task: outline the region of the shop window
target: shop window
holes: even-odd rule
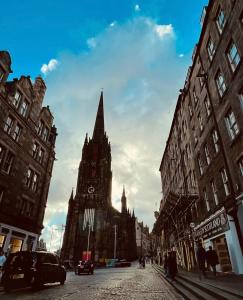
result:
[[[22,247],[23,242],[24,241],[16,238],[12,238],[10,242],[10,252],[13,253],[20,251]]]
[[[0,234],[0,248],[1,250],[4,246],[5,238],[5,236]]]
[[[14,123],[14,119],[10,116],[8,116],[4,126],[4,131],[9,134],[10,134]]]
[[[239,128],[237,123],[236,120],[235,116],[232,110],[231,109],[225,117],[226,126],[230,137],[232,141],[233,140],[234,140],[236,136],[237,136],[239,132]]]
[[[224,77],[222,73],[220,72],[222,71],[218,71],[215,78],[217,89],[220,96],[221,97],[223,96],[227,88],[226,85]]]
[[[234,42],[232,40],[231,42],[226,53],[226,55],[230,65],[233,72],[235,71],[240,62],[240,56],[236,46]]]
[[[224,168],[220,171],[222,180],[224,186],[225,194],[227,197],[230,193],[230,191],[229,182],[226,170]]]
[[[11,152],[8,152],[5,160],[3,164],[3,168],[2,168],[4,172],[6,172],[8,175],[10,172],[13,164],[14,156]]]
[[[216,23],[219,33],[221,34],[224,28],[226,21],[225,15],[223,10],[220,8],[219,7],[216,18]]]

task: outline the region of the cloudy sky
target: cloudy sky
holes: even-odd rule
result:
[[[137,217],[152,229],[154,218],[153,213],[158,207],[161,197],[160,175],[158,170],[171,123],[179,90],[183,85],[188,67],[191,63],[191,53],[199,37],[200,27],[199,23],[202,7],[207,4],[207,0],[188,1],[148,0],[135,1],[129,0],[64,0],[54,1],[44,0],[35,5],[30,0],[12,1],[1,5],[2,14],[0,21],[1,49],[8,50],[12,58],[13,77],[18,77],[23,74],[34,78],[41,73],[48,87],[45,99],[45,105],[49,105],[54,115],[58,136],[56,147],[57,160],[55,163],[44,223],[45,227],[43,234],[49,248],[56,249],[60,244],[60,225],[65,223],[68,201],[72,188],[76,188],[77,174],[85,133],[92,134],[101,89],[104,89],[105,125],[112,147],[113,186],[112,191],[113,205],[119,209],[123,183],[126,188],[129,208],[134,209]]]

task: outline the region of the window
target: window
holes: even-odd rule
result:
[[[212,190],[215,203],[217,206],[219,203],[219,201],[218,194],[214,180],[211,181],[211,186]]]
[[[0,166],[2,164],[5,156],[6,151],[5,146],[4,148],[1,144],[0,146]]]
[[[34,205],[32,202],[25,199],[22,199],[21,207],[20,209],[20,213],[23,215],[31,217],[29,216],[33,215],[33,211]]]
[[[191,118],[193,114],[192,107],[191,103],[189,102],[188,108],[189,110],[189,114]]]
[[[216,130],[213,130],[212,134],[213,140],[215,151],[217,154],[219,151],[219,138],[218,134]]]
[[[198,118],[200,127],[201,132],[202,131],[204,127],[203,122],[203,120],[200,114],[198,114]]]
[[[202,69],[203,68],[200,68],[197,76],[199,80],[200,86],[202,88],[204,84],[204,79],[203,75],[204,73]]]
[[[209,165],[211,161],[208,147],[206,144],[204,148],[207,164]]]
[[[29,168],[27,171],[26,182],[26,186],[29,187],[30,187],[33,175],[33,173],[34,173],[32,169]]]
[[[48,128],[46,126],[43,131],[43,133],[42,137],[44,141],[47,141],[48,136],[49,132]]]
[[[238,162],[240,173],[242,177],[243,175],[243,158],[242,156]]]
[[[44,154],[44,150],[40,148],[38,152],[38,156],[37,159],[41,164],[43,162]]]
[[[196,105],[198,101],[198,98],[195,91],[195,87],[193,90],[193,97],[195,104]]]
[[[28,107],[29,105],[27,101],[26,103],[25,99],[21,104],[20,109],[19,111],[22,116],[25,117],[27,116]]]
[[[222,97],[225,92],[227,87],[226,88],[226,84],[223,76],[221,72],[219,70],[216,76],[216,80],[215,78],[216,81],[217,89],[219,93],[220,96]]]
[[[39,176],[35,173],[34,172],[33,181],[32,179],[32,184],[31,188],[33,192],[36,192],[38,184]]]
[[[208,197],[206,190],[204,190],[203,194],[204,192],[204,198],[207,210],[208,212],[210,209],[210,207]]]
[[[12,101],[13,105],[17,108],[18,108],[21,98],[21,94],[17,91],[16,91]]]
[[[221,173],[222,181],[223,183],[226,196],[228,196],[230,193],[229,183],[227,174],[225,169],[224,168],[219,172]]]
[[[14,131],[12,135],[13,139],[17,142],[19,141],[20,133],[21,135],[22,127],[18,124],[16,124]]]
[[[208,55],[210,60],[212,60],[215,53],[215,46],[213,40],[210,38],[212,37],[210,37],[207,44],[207,49]]]
[[[206,110],[207,116],[210,116],[211,112],[211,105],[208,97],[207,95],[204,101],[205,106]]]
[[[35,159],[37,156],[39,145],[36,143],[34,143],[32,149],[32,155]]]
[[[198,163],[200,174],[201,175],[203,175],[203,166],[202,161],[200,156],[198,156]]]
[[[216,21],[217,27],[218,29],[220,34],[221,34],[224,28],[226,21],[224,13],[222,9],[220,7],[219,9],[216,17]]]
[[[233,41],[232,41],[228,49],[226,54],[232,70],[233,72],[235,71],[237,67],[240,62],[240,56],[236,47],[236,46]]]
[[[235,118],[235,116],[232,110],[230,110],[226,116],[225,118],[226,124],[227,129],[230,136],[233,141],[239,132],[239,128]]]
[[[9,134],[10,134],[11,130],[13,126],[14,121],[12,117],[8,116],[8,117],[4,126],[4,131]]]
[[[42,135],[42,130],[43,132],[44,125],[43,121],[39,121],[37,131],[38,135]]]
[[[3,171],[7,173],[8,174],[10,173],[13,162],[14,156],[11,152],[8,152],[4,163],[3,166]]]

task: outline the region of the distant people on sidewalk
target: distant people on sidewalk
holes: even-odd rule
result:
[[[169,275],[173,282],[175,279],[175,277],[177,273],[177,269],[176,252],[174,251],[170,251],[169,254],[167,262],[168,266],[168,271]]]
[[[165,276],[168,277],[169,276],[168,267],[168,257],[166,253],[164,256],[163,266],[164,264]]]
[[[145,258],[146,257],[142,256],[139,258],[139,267],[141,268],[145,268]]]
[[[205,264],[206,260],[206,252],[201,243],[199,243],[198,245],[197,254],[196,252],[197,256],[197,260],[199,268],[199,277],[201,280],[201,273],[205,278],[206,276]]]
[[[218,257],[218,256],[215,250],[212,249],[212,246],[209,246],[209,250],[206,253],[206,260],[208,265],[211,266],[214,274],[215,277],[216,275],[216,265],[219,264]]]

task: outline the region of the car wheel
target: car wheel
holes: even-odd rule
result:
[[[62,279],[60,282],[61,285],[64,285],[65,281],[65,279]]]

